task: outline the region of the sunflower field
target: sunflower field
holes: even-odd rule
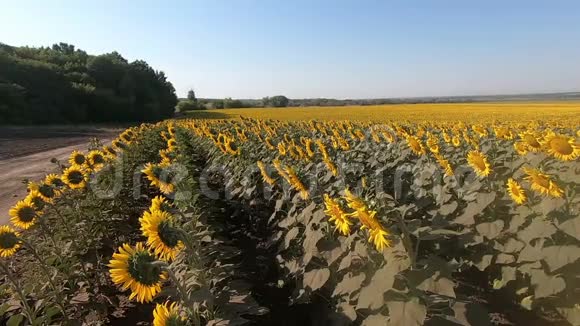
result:
[[[0,273],[4,281],[0,287],[0,315],[6,325],[85,325],[151,323],[155,325],[509,325],[526,323],[546,325],[580,325],[580,129],[574,116],[519,122],[482,119],[475,121],[396,119],[381,122],[370,120],[269,120],[242,116],[235,119],[194,119],[172,120],[126,129],[109,147],[94,141],[88,153],[73,151],[68,162],[55,162],[61,173],[47,175],[44,181],[28,183],[28,196],[10,209],[11,226],[0,226]]]

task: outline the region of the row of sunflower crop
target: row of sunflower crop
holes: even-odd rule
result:
[[[381,125],[352,121],[330,122],[288,122],[242,119],[238,120],[183,120],[175,122],[175,128],[189,133],[189,146],[207,151],[206,168],[222,174],[227,198],[254,206],[258,202],[271,210],[270,224],[278,250],[280,267],[286,271],[288,278],[298,280],[294,297],[295,302],[308,301],[313,293],[327,298],[339,312],[352,321],[374,324],[386,322],[409,325],[433,321],[469,322],[471,318],[488,318],[486,311],[468,291],[477,281],[474,275],[482,275],[487,281],[486,290],[509,297],[508,301],[529,310],[540,318],[545,314],[556,315],[574,325],[580,324],[577,273],[580,262],[578,219],[580,174],[578,170],[578,132],[569,127],[544,124],[509,125],[505,124],[479,125],[395,122]],[[163,184],[160,175],[168,175],[169,166],[158,165],[149,171],[153,182]]]
[[[212,242],[212,230],[200,220],[203,216],[196,196],[170,199],[159,195],[156,183],[151,187],[144,184],[149,162],[159,162],[163,167],[174,163],[179,155],[175,148],[174,128],[161,123],[126,129],[109,147],[93,143],[88,153],[74,151],[66,163],[55,161],[61,173],[48,175],[43,181],[28,183],[28,195],[10,210],[12,226],[0,226],[0,275],[5,281],[0,287],[0,319],[8,325],[29,324],[33,325],[60,324],[100,324],[124,317],[132,309],[138,309],[133,302],[150,303],[154,297],[170,299],[157,302],[150,318],[155,325],[184,324],[199,325],[226,318],[231,321],[238,318],[230,302],[236,296],[236,309],[252,309],[257,305],[244,290],[223,286],[232,273],[232,264],[222,263],[227,252]],[[180,188],[195,188],[193,177],[174,180],[170,188],[158,189],[168,194]]]

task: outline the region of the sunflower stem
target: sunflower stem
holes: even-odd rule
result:
[[[66,313],[66,310],[63,304],[64,300],[62,296],[62,292],[58,290],[52,278],[49,270],[48,270],[46,262],[42,259],[36,250],[31,244],[24,240],[21,242],[28,247],[35,258],[39,261],[41,268],[45,274],[51,287],[57,298],[57,302],[56,303],[60,308],[64,318],[68,323],[68,317]]]
[[[164,264],[163,268],[168,274],[173,283],[175,284],[181,297],[181,300],[185,302],[188,306],[192,306],[193,304],[190,299],[190,297],[185,287],[179,280],[176,276],[174,272],[171,270],[167,264]]]
[[[9,281],[13,284],[14,288],[18,295],[24,307],[24,314],[29,320],[32,325],[35,325],[36,315],[28,303],[20,285],[17,280],[12,273],[9,267],[5,264],[3,260],[0,260],[0,265],[5,273]]]
[[[407,211],[406,209],[402,214],[400,211],[398,215],[397,213],[397,220],[400,227],[402,231],[404,236],[403,239],[403,244],[405,248],[409,254],[413,268],[415,268],[416,264],[416,259],[417,259],[413,244],[411,238],[411,234],[406,225],[404,221],[404,216],[406,215]],[[417,243],[417,247],[418,249],[418,245]]]
[[[73,233],[64,217],[60,212],[55,205],[51,205],[56,214],[61,220],[68,234],[72,235],[76,233]],[[85,265],[81,259],[79,259],[79,261],[81,265],[86,282],[87,280],[87,284],[90,288],[91,282],[89,279],[87,270]],[[73,248],[74,252],[80,252],[76,241],[72,241]]]

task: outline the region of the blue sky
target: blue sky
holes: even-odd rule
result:
[[[94,54],[116,50],[130,60],[144,59],[157,69],[165,71],[180,96],[184,96],[189,88],[194,88],[199,97],[259,98],[279,94],[294,98],[319,97],[350,98],[397,97],[566,91],[580,91],[580,1],[498,1],[494,0],[468,1],[433,0],[429,1],[316,1],[217,0],[209,1],[20,1],[3,1],[0,13],[0,43],[39,46],[64,41]]]

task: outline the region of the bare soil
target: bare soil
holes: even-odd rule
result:
[[[93,138],[99,138],[102,142],[109,141],[118,133],[120,129],[112,128],[82,127],[59,126],[55,127],[9,127],[1,126],[0,131],[0,226],[9,222],[8,212],[9,208],[26,195],[26,188],[25,184],[26,180],[35,181],[40,180],[47,174],[55,171],[57,166],[49,161],[53,158],[65,161],[74,149],[86,150],[89,142]]]

